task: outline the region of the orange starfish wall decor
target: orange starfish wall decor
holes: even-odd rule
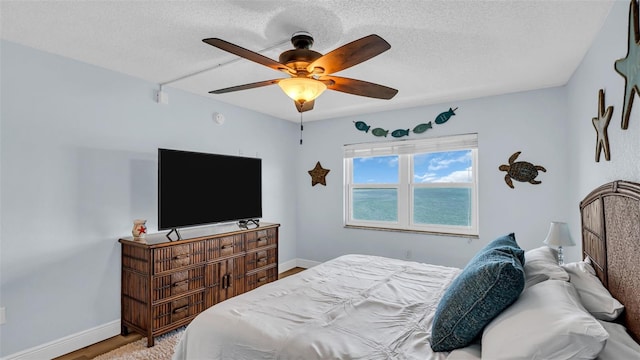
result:
[[[326,175],[331,171],[328,169],[323,169],[319,161],[315,165],[314,169],[308,171],[312,179],[312,186],[315,186],[317,184],[321,184],[325,186],[326,186]]]

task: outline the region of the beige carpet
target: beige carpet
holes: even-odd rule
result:
[[[148,348],[147,345],[147,339],[144,338],[111,351],[94,358],[93,360],[170,360],[173,354],[173,350],[183,333],[185,328],[183,327],[155,338],[155,346]]]

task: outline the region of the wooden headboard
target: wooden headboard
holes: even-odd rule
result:
[[[598,276],[614,297],[624,304],[623,322],[636,341],[640,341],[640,184],[619,180],[600,186],[587,195],[580,204],[582,223],[582,243],[583,255],[590,258]]]

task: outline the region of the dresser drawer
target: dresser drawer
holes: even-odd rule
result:
[[[205,266],[183,271],[179,271],[168,275],[154,277],[154,301],[160,301],[167,298],[185,293],[188,291],[200,289],[204,289],[205,285]]]
[[[193,317],[204,310],[204,291],[175,300],[167,302],[153,307],[153,315],[154,329],[160,329],[170,325],[181,320]]]
[[[246,234],[247,240],[247,251],[257,249],[271,245],[276,245],[276,229],[265,229],[263,230],[259,230]]]
[[[205,242],[203,241],[182,244],[178,244],[170,246],[154,249],[154,274],[156,274],[196,264],[204,263],[205,259]]]
[[[248,291],[256,288],[267,283],[277,280],[278,278],[277,266],[273,266],[272,268],[267,269],[258,271],[255,273],[246,276],[246,291]]]
[[[229,256],[240,253],[244,251],[244,238],[242,234],[227,236],[218,238],[210,239],[206,240],[206,244],[207,260],[217,259],[217,258]]]
[[[277,260],[277,248],[269,248],[271,249],[260,250],[248,253],[246,257],[246,270],[251,271],[271,264],[275,264]]]

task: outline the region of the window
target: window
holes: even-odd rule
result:
[[[473,236],[478,235],[477,157],[477,133],[436,138],[377,143],[365,143],[344,146],[345,189],[344,204],[345,226],[466,235]]]

